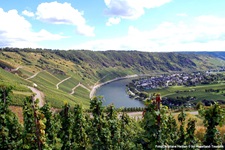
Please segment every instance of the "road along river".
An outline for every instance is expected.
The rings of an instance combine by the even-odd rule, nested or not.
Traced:
[[[101,86],[98,88],[97,89],[95,95],[98,96],[103,96],[104,98],[103,105],[106,105],[104,106],[111,104],[115,104],[113,105],[117,108],[124,107],[144,107],[144,106],[143,102],[129,98],[128,94],[126,92],[126,85],[131,82],[133,78],[129,78],[125,79],[121,79],[116,81],[110,82]]]

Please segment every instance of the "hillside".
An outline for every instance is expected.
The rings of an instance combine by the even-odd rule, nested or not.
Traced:
[[[206,55],[219,58],[225,60],[225,52],[223,51],[207,52],[209,51],[204,51],[200,52],[182,52],[180,53],[191,54],[202,55]]]
[[[155,74],[162,73],[181,72],[212,69],[220,67],[224,64],[224,60],[212,55],[197,54],[191,53],[188,54],[184,53],[153,53],[134,51],[100,51],[74,50],[66,51],[58,50],[36,49],[4,48],[0,50],[0,83],[6,83],[15,87],[14,92],[20,97],[24,97],[33,93],[26,87],[36,84],[38,89],[45,94],[45,100],[51,102],[53,107],[58,107],[62,106],[63,102],[67,101],[71,104],[78,103],[82,103],[84,107],[88,107],[89,103],[89,94],[94,85],[118,77],[135,74]],[[23,103],[15,99],[14,104],[20,105]]]

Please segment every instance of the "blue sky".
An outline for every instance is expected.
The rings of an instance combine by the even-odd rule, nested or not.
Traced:
[[[66,0],[60,0],[56,1],[46,0],[0,0],[0,47],[18,47],[22,48],[26,47],[37,48],[64,49],[64,50],[73,49],[104,50],[124,50],[157,51],[225,51],[225,0]]]

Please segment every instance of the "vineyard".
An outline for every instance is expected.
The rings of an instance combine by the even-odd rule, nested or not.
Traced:
[[[211,106],[207,108],[200,106],[199,111],[200,116],[202,119],[206,130],[202,138],[196,135],[196,120],[192,118],[187,120],[187,114],[182,110],[178,115],[178,124],[175,118],[167,107],[161,105],[161,99],[159,94],[154,97],[146,106],[142,119],[135,119],[131,118],[122,110],[115,109],[113,105],[105,107],[102,106],[102,97],[94,97],[90,103],[90,112],[83,109],[81,105],[75,104],[72,108],[66,101],[60,112],[52,113],[50,104],[48,102],[41,108],[37,105],[38,101],[34,101],[32,97],[28,97],[24,100],[23,109],[23,123],[19,123],[16,116],[9,108],[11,101],[10,94],[12,90],[11,86],[0,85],[0,149],[36,149],[40,150],[45,149],[49,150],[56,149],[70,150],[74,149],[99,150],[121,150],[126,149],[130,150],[155,149],[173,149],[177,148],[188,149],[213,148],[220,149],[224,147],[225,141],[225,134],[218,131],[218,126],[225,126],[225,111],[217,104]]]

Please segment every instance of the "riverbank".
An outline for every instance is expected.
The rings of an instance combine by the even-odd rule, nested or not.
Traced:
[[[102,83],[94,85],[94,86],[91,91],[89,97],[92,98],[96,92],[97,89],[102,86],[111,82],[112,82],[124,79],[138,77],[138,75],[136,74],[134,75],[129,75],[122,77],[118,77],[116,78]]]

